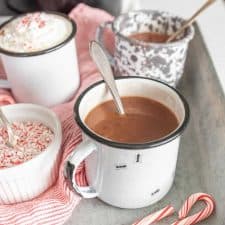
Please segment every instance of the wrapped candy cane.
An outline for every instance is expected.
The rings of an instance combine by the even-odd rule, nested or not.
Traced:
[[[215,208],[215,203],[214,199],[210,195],[203,193],[195,193],[197,194],[192,194],[185,202],[180,210],[178,214],[179,216],[179,220],[172,224],[170,225],[193,225],[207,218],[211,215]],[[206,205],[206,207],[199,212],[193,215],[186,217],[193,206],[197,201],[204,201],[204,202]]]
[[[149,215],[138,221],[131,225],[149,225],[159,221],[166,217],[170,216],[171,215],[175,212],[174,208],[170,205],[169,205],[164,208],[156,212]]]
[[[211,215],[215,208],[215,203],[214,199],[210,195],[203,193],[195,193],[197,194],[192,194],[185,202],[182,207],[179,211],[178,216],[179,214],[179,220],[170,225],[193,225],[207,218]],[[171,215],[175,212],[174,208],[170,205],[158,211],[149,215],[131,225],[150,225],[159,221],[162,219]],[[206,205],[206,207],[199,212],[193,215],[187,217],[188,214],[193,206],[197,201],[203,201]]]

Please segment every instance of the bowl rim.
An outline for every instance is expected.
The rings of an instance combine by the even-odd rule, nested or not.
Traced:
[[[125,13],[121,14],[117,17],[116,17],[114,21],[112,21],[112,28],[113,32],[117,35],[122,39],[131,43],[135,45],[137,44],[145,46],[162,47],[175,47],[181,45],[182,45],[187,42],[188,42],[193,39],[195,31],[193,25],[188,26],[185,30],[187,31],[187,33],[183,38],[176,40],[172,42],[166,43],[160,43],[152,42],[150,43],[134,39],[132,39],[124,35],[116,29],[115,25],[119,18],[123,16],[128,16],[129,14],[136,13],[141,13],[139,12],[147,13],[151,13],[151,14],[155,13],[166,14],[167,17],[176,18],[180,20],[181,21],[185,22],[185,19],[179,16],[167,11],[159,10],[141,9],[143,10],[135,10]]]

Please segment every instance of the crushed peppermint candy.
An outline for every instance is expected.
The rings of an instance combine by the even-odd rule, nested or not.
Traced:
[[[43,50],[53,47],[61,43],[71,34],[72,30],[72,25],[70,21],[62,16],[55,14],[40,12],[30,13],[23,16],[15,18],[15,19],[8,23],[0,29],[0,47],[6,50],[16,52],[31,52]]]
[[[13,147],[9,147],[7,144],[8,140],[8,135],[7,131],[5,127],[0,127],[0,168],[5,168],[14,166],[20,164],[29,160],[33,158],[45,150],[49,146],[52,141],[54,137],[54,133],[51,129],[40,122],[32,121],[27,121],[25,122],[16,122],[12,123],[12,128],[16,136],[18,136],[17,144]]]

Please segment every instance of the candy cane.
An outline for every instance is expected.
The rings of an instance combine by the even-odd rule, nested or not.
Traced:
[[[207,218],[211,215],[215,208],[215,203],[214,199],[210,195],[203,193],[195,193],[197,194],[192,194],[185,202],[182,207],[179,211],[178,216],[179,214],[179,220],[170,225],[193,225]],[[171,215],[175,212],[174,208],[170,205],[156,212],[149,215],[138,221],[131,225],[149,225],[159,221],[162,219]],[[195,214],[188,217],[187,216],[193,206],[197,201],[203,201],[206,205],[206,207],[199,212]]]
[[[198,193],[191,195],[185,202],[180,210],[178,214],[180,219],[172,224],[170,225],[193,225],[207,218],[211,215],[215,208],[215,203],[214,199],[210,195],[203,193]],[[206,205],[206,207],[199,212],[195,214],[188,217],[187,216],[189,212],[193,206],[197,201],[204,201],[204,202]]]
[[[159,221],[162,219],[171,215],[175,212],[174,208],[170,205],[169,205],[164,208],[156,212],[149,215],[138,221],[131,225],[149,225]]]
[[[0,126],[0,168],[5,168],[20,164],[33,158],[39,154],[47,148],[50,144],[54,138],[54,134],[52,130],[48,127],[43,124],[43,123],[35,121],[19,121],[11,123],[13,132],[18,138],[14,147],[7,145],[8,139],[8,133],[5,126]]]

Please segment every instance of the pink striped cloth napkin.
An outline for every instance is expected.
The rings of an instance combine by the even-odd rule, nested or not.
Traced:
[[[64,163],[68,155],[74,150],[76,146],[81,140],[81,133],[73,118],[73,105],[78,95],[89,85],[100,79],[96,68],[89,55],[88,48],[88,44],[90,40],[94,39],[96,29],[99,24],[107,20],[111,20],[113,18],[108,14],[101,10],[92,8],[83,4],[79,4],[76,8],[74,8],[70,14],[70,17],[76,21],[77,25],[76,43],[77,44],[79,68],[81,77],[81,85],[73,100],[67,103],[54,107],[53,109],[57,114],[62,122],[63,132],[63,144],[62,146],[63,154],[60,166],[59,176],[55,184],[45,192],[38,197],[30,201],[11,205],[0,205],[0,225],[60,225],[65,223],[71,215],[75,207],[80,201],[80,197],[69,189],[63,175]],[[0,90],[0,105],[11,104],[15,102],[9,91]],[[84,169],[81,165],[76,177],[81,186],[86,184]],[[4,73],[1,66],[0,73]]]

